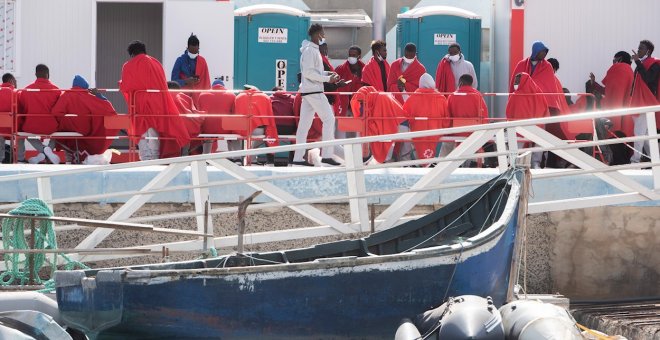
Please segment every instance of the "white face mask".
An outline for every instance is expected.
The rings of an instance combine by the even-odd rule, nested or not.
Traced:
[[[191,53],[188,51],[187,53],[190,58],[192,59],[196,59],[199,54],[195,54]]]
[[[378,53],[377,56],[376,56],[379,61],[383,61],[384,60],[382,56],[381,57],[380,53]]]
[[[403,57],[404,62],[408,64],[410,64],[416,59],[412,58],[414,59],[408,59],[410,58]]]
[[[456,62],[460,60],[460,56],[458,53],[457,55],[449,56],[449,60],[453,62]]]
[[[354,65],[358,62],[358,58],[356,57],[348,57],[348,60],[349,64]]]
[[[322,45],[326,42],[324,37],[321,37],[319,41],[319,46]]]
[[[514,91],[518,90],[519,86],[518,84],[515,84],[513,85]]]
[[[533,65],[535,65],[539,62],[535,60],[531,61],[532,66]]]

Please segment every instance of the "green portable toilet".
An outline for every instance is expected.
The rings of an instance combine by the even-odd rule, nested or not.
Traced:
[[[446,6],[427,6],[413,9],[397,15],[397,39],[396,54],[398,58],[402,56],[405,45],[410,42],[415,43],[417,47],[418,58],[425,67],[428,73],[434,76],[438,64],[442,57],[446,55],[449,45],[456,42],[461,45],[461,50],[467,60],[473,63],[478,78],[480,74],[481,39],[481,17],[474,13],[460,8]]]
[[[235,88],[239,88],[244,84],[256,85],[261,90],[268,91],[275,86],[279,86],[288,91],[297,91],[299,85],[296,74],[300,72],[300,50],[301,42],[306,39],[310,21],[309,15],[298,9],[281,5],[266,4],[243,7],[235,10],[234,69],[234,80]]]

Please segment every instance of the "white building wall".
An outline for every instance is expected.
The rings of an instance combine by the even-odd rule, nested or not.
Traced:
[[[86,78],[89,82],[93,83],[91,52],[94,48],[92,44],[92,7],[95,3],[89,0],[19,0],[17,11],[17,69],[15,73],[19,87],[23,87],[33,82],[35,78],[34,73],[35,66],[40,63],[46,64],[50,68],[50,80],[63,89],[71,87],[74,75],[79,74]]]
[[[527,0],[525,11],[525,57],[530,56],[532,41],[541,40],[549,47],[548,57],[559,59],[560,65],[558,76],[564,86],[574,92],[584,92],[584,84],[589,78],[589,72],[593,72],[599,82],[607,70],[611,65],[613,55],[621,50],[631,53],[632,49],[636,51],[640,40],[648,39],[656,45],[655,57],[660,56],[660,0],[637,0],[626,2],[607,0]]]

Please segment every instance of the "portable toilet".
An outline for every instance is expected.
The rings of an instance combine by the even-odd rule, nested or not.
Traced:
[[[235,36],[234,43],[234,83],[236,88],[240,88],[244,84],[256,85],[259,89],[268,91],[275,86],[279,86],[288,91],[297,91],[299,84],[296,76],[300,71],[300,52],[301,42],[306,39],[310,21],[309,15],[303,11],[287,6],[271,4],[264,4],[239,8],[234,11]]]
[[[438,63],[447,53],[448,46],[454,43],[459,43],[465,58],[473,64],[478,78],[480,74],[481,38],[481,19],[479,15],[463,9],[447,6],[427,6],[413,9],[397,15],[397,40],[396,53],[397,57],[402,57],[405,45],[410,42],[414,43],[417,47],[418,59],[425,67],[428,73],[434,76]]]

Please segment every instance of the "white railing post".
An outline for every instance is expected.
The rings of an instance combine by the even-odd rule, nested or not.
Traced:
[[[496,152],[505,152],[507,149],[505,131],[505,129],[501,129],[496,132],[495,138],[496,136]],[[508,168],[508,160],[506,155],[501,155],[497,157],[498,159],[498,168],[501,173],[505,172]]]
[[[349,197],[354,197],[357,195],[362,195],[366,193],[366,188],[362,157],[362,144],[352,144],[344,146],[344,150],[346,157],[346,162],[347,172],[346,172]],[[360,231],[369,231],[369,225],[368,206],[366,198],[349,198],[349,204],[352,223],[359,223],[360,227]]]
[[[207,204],[210,204],[210,196],[208,187],[197,187],[193,189],[193,195],[195,208],[197,228],[198,232],[206,234],[214,234],[213,229],[212,217],[205,216],[205,212]],[[191,173],[192,185],[197,186],[208,184],[208,175],[206,163],[205,161],[193,161],[191,164]],[[207,237],[200,237],[201,240]]]
[[[659,148],[657,139],[649,139],[649,145],[650,161],[656,165],[660,160]],[[657,123],[655,119],[655,112],[646,112],[647,128],[647,132],[648,136],[656,135],[657,131]],[[660,166],[653,166],[652,169],[654,187],[655,191],[660,189]]]
[[[47,206],[54,212],[54,208],[52,203],[52,192],[51,181],[50,177],[41,177],[37,179],[37,184],[38,196],[42,201],[46,202]]]
[[[510,166],[516,165],[516,159],[518,155],[518,143],[517,130],[515,127],[505,129],[505,132],[507,138],[508,148],[509,152],[507,158]]]

